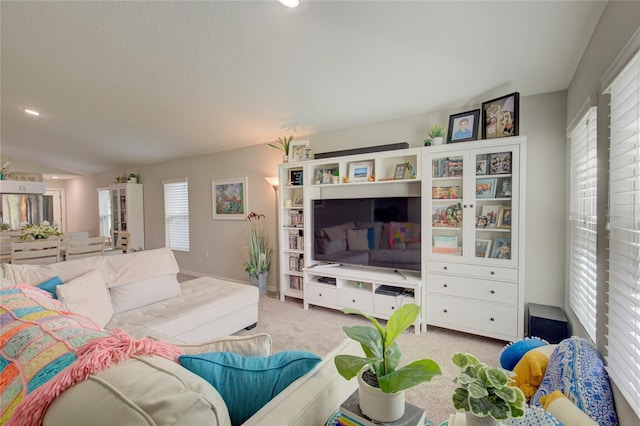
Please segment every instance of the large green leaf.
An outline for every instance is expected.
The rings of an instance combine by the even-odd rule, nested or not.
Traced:
[[[440,368],[436,362],[428,359],[422,359],[414,362],[408,365],[394,371],[384,376],[378,378],[381,390],[386,393],[393,393],[401,391],[430,380],[434,377],[441,374]]]
[[[517,397],[516,388],[508,385],[504,385],[504,386],[500,388],[496,388],[494,391],[495,395],[501,399],[507,401],[505,402],[513,403],[517,401]]]
[[[474,381],[469,384],[467,389],[471,398],[482,398],[488,396],[489,394],[487,390],[482,384],[477,381]]]
[[[340,375],[349,380],[356,376],[359,372],[364,366],[369,365],[375,362],[377,360],[374,358],[367,358],[359,357],[351,355],[337,355],[334,359],[334,363]]]
[[[342,312],[346,314],[352,314],[359,315],[365,318],[366,318],[373,323],[380,335],[380,336],[384,336],[385,335],[385,331],[384,329],[377,320],[376,318],[369,316],[358,310],[350,308],[344,308],[343,307]]]
[[[385,336],[385,346],[390,347],[397,338],[399,336],[409,327],[414,324],[415,321],[420,312],[420,307],[414,304],[405,304],[393,313],[387,322]]]
[[[398,345],[394,342],[391,346],[386,348],[384,362],[380,365],[380,369],[379,376],[383,376],[392,372],[396,369],[400,362],[402,355],[401,351]]]
[[[502,371],[498,369],[492,368],[487,367],[485,373],[486,379],[491,386],[498,388],[505,386],[510,380],[508,376]]]
[[[376,332],[376,330],[367,326],[355,326],[351,327],[343,327],[343,329],[347,335],[347,336],[361,344],[364,352],[367,357],[374,357],[382,359],[383,355],[382,338],[380,334]]]
[[[509,418],[511,412],[508,404],[502,400],[498,399],[494,401],[494,402],[491,408],[490,415],[494,418],[498,420],[504,420]]]
[[[469,396],[467,390],[463,388],[456,388],[452,397],[452,401],[455,409],[459,411],[463,411],[467,412],[471,410],[471,408],[469,405]]]
[[[473,413],[478,415],[485,416],[490,414],[492,409],[492,403],[483,398],[474,398],[470,396],[469,399],[469,405]]]

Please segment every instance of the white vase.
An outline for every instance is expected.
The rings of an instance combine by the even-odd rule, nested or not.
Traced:
[[[283,163],[288,163],[288,155],[283,155]]]
[[[398,420],[404,415],[405,407],[405,395],[404,391],[393,393],[384,393],[378,388],[371,386],[363,380],[362,375],[366,371],[366,367],[358,374],[359,392],[360,408],[363,413],[370,418],[379,422],[392,422]]]
[[[444,137],[434,137],[432,140],[432,144],[435,145],[442,145],[444,142]]]
[[[473,414],[474,413],[467,412],[465,415],[465,419],[467,426],[491,426],[499,424],[494,418],[490,416],[480,417]]]

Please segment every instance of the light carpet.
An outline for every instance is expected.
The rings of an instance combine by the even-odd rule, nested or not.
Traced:
[[[412,326],[397,341],[403,354],[401,366],[422,358],[432,359],[438,363],[443,375],[435,377],[432,381],[408,389],[405,394],[408,402],[424,408],[429,419],[436,425],[447,419],[454,411],[451,400],[454,387],[452,381],[458,371],[449,358],[456,351],[472,353],[482,361],[495,366],[499,366],[499,355],[506,342],[429,326],[427,333],[415,334]],[[265,332],[272,336],[274,353],[285,350],[300,350],[312,352],[324,356],[346,338],[342,326],[371,325],[369,321],[361,317],[353,315],[346,315],[339,311],[312,306],[309,310],[304,310],[301,300],[287,298],[285,302],[267,295],[262,295],[259,304],[259,321],[255,329],[239,331],[238,336]]]

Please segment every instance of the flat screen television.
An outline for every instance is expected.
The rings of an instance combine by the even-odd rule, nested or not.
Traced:
[[[313,200],[312,224],[313,228],[313,263],[322,262],[406,270],[421,271],[421,198],[416,196],[403,196],[401,197],[379,197]]]

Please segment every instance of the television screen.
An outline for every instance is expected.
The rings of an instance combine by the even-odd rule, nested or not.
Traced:
[[[313,263],[330,262],[352,265],[361,265],[394,269],[419,271],[421,267],[421,197],[375,197],[371,198],[313,200],[313,213],[312,217],[314,245]]]

